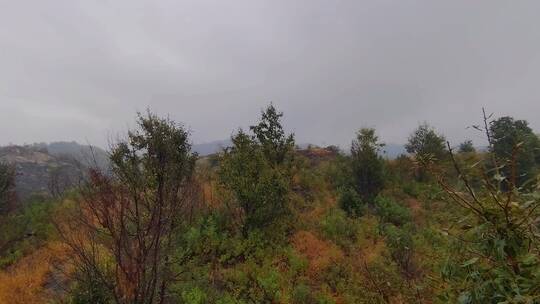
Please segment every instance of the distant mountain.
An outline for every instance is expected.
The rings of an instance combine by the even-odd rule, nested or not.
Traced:
[[[83,145],[73,141],[70,142],[66,141],[57,141],[59,142],[45,143],[37,143],[30,146],[32,146],[47,150],[49,154],[59,157],[71,157],[86,167],[97,167],[104,170],[109,169],[109,156],[106,151],[99,147],[88,145]]]
[[[220,151],[224,148],[232,146],[232,141],[229,139],[225,140],[219,140],[206,143],[198,144],[194,144],[192,147],[192,151],[193,151],[199,154],[199,156],[207,156],[213,154],[214,154]]]
[[[195,144],[192,146],[192,150],[197,153],[201,156],[206,156],[217,153],[226,147],[230,147],[232,145],[232,141],[229,139],[225,140],[219,140],[201,144]],[[383,156],[391,159],[396,159],[399,155],[407,153],[405,149],[404,145],[398,144],[394,144],[390,143],[385,145],[383,149]],[[312,146],[317,148],[317,145],[314,145],[305,143],[301,143],[296,146],[301,150],[307,149]],[[343,151],[347,154],[349,147]]]
[[[30,145],[20,146],[10,146],[0,147],[0,161],[14,165],[16,170],[16,190],[19,197],[24,199],[35,193],[50,195],[56,195],[77,184],[81,180],[87,167],[98,167],[105,170],[109,168],[108,157],[107,153],[103,149],[87,145],[81,145],[75,142],[55,142],[50,144],[44,143],[38,143]]]
[[[407,154],[407,152],[404,145],[397,144],[393,144],[389,143],[391,144],[386,144],[383,148],[384,154],[382,155],[390,159],[394,159],[398,157],[399,155],[403,154]]]

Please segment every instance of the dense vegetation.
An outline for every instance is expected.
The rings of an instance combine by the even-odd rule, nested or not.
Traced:
[[[538,180],[540,161],[540,141],[525,121],[504,117],[492,120],[484,115],[484,125],[474,127],[484,134],[490,146],[479,152],[468,139],[455,147],[426,122],[411,133],[406,146],[408,154],[392,160],[384,158],[383,147],[374,129],[359,129],[349,152],[342,152],[334,147],[298,149],[293,135],[286,133],[281,123],[282,114],[271,104],[248,131],[240,130],[232,136],[232,146],[211,157],[198,157],[192,151],[188,133],[183,126],[150,113],[138,116],[138,127],[130,132],[125,140],[115,144],[110,152],[111,170],[106,172],[98,168],[88,168],[83,184],[54,197],[34,196],[22,203],[15,193],[14,167],[0,163],[0,303],[221,303],[540,303],[539,217],[540,191]]]

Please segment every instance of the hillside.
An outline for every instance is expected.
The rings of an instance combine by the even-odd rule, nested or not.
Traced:
[[[52,156],[63,158],[72,158],[86,167],[97,167],[106,170],[109,166],[109,162],[108,153],[100,147],[78,143],[74,141],[69,142],[67,141],[57,141],[59,142],[43,143],[37,143],[30,146],[45,150]]]
[[[52,144],[51,152],[41,145],[0,148],[2,160],[15,165],[17,172],[16,183],[20,192],[51,192],[52,196],[34,196],[15,208],[2,208],[0,215],[0,303],[21,304],[33,303],[108,304],[157,303],[200,304],[351,304],[536,303],[540,295],[539,199],[538,186],[527,187],[540,173],[539,139],[508,117],[492,121],[495,149],[478,152],[473,149],[455,151],[445,146],[445,138],[427,124],[421,124],[410,135],[408,147],[413,153],[393,159],[385,157],[375,129],[362,128],[357,133],[348,152],[335,147],[298,146],[293,136],[285,134],[280,122],[281,115],[271,104],[248,133],[239,132],[232,137],[232,146],[221,153],[200,157],[193,151],[186,131],[172,121],[149,113],[137,119],[138,129],[112,149],[112,170],[91,170],[84,186],[71,191],[50,190],[58,176],[66,176],[66,186],[74,181],[84,168],[74,156],[73,143]],[[12,202],[12,170],[1,165],[0,207],[10,207]],[[508,128],[528,142],[507,146]],[[504,156],[519,146],[528,157],[507,161]],[[509,167],[499,167],[496,174],[490,173],[493,162],[505,161]]]
[[[48,144],[43,143],[21,146],[10,146],[0,147],[0,161],[15,166],[16,174],[16,194],[23,200],[33,194],[52,195],[57,195],[67,189],[77,184],[81,178],[85,168],[96,165],[105,170],[108,166],[107,154],[102,149],[85,145],[81,145],[75,142],[56,142]]]

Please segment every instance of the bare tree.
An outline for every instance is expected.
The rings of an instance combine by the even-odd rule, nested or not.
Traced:
[[[117,144],[111,152],[112,175],[106,175],[93,168],[89,173],[89,181],[81,190],[81,196],[67,222],[57,225],[62,237],[72,250],[80,280],[93,280],[107,290],[116,303],[165,303],[167,298],[168,284],[174,280],[177,275],[173,254],[175,233],[189,214],[198,198],[199,190],[193,178],[196,155],[192,154],[188,138],[189,134],[180,126],[167,119],[161,119],[149,113],[145,116],[139,115],[139,129],[128,133],[128,140]]]

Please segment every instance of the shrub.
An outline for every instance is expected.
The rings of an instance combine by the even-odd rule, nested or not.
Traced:
[[[393,200],[389,198],[382,196],[377,196],[376,203],[377,213],[383,222],[391,223],[397,226],[401,226],[411,221],[412,217],[409,209],[397,203]]]
[[[353,220],[348,218],[342,210],[338,209],[330,209],[327,214],[321,222],[321,227],[323,232],[325,236],[337,244],[342,246],[346,246],[350,245],[356,241],[357,225]]]
[[[325,294],[320,294],[318,297],[317,302],[315,303],[320,304],[334,304],[336,303],[334,299],[333,299],[329,296]]]
[[[0,221],[0,269],[15,262],[21,257],[36,249],[49,239],[54,235],[54,227],[51,222],[52,212],[57,202],[46,200],[40,197],[32,197],[29,201],[25,202],[25,206],[14,211]]]
[[[308,286],[304,284],[298,284],[294,289],[292,295],[293,303],[296,304],[309,304],[314,302],[315,300],[312,295],[312,291],[309,286]]]
[[[347,188],[341,191],[338,203],[341,208],[350,216],[362,216],[365,211],[365,207],[366,207],[361,198],[356,191],[352,188]]]
[[[289,276],[294,278],[301,275],[308,269],[309,265],[309,261],[301,255],[297,254],[294,250],[290,250],[287,254],[289,267]]]
[[[420,193],[420,189],[417,182],[411,181],[403,184],[403,192],[412,197],[417,198],[419,197]]]
[[[352,170],[351,157],[339,153],[335,158],[330,160],[322,169],[326,180],[334,189],[336,189],[355,187],[353,177]]]
[[[191,289],[182,293],[182,298],[185,304],[202,304],[207,303],[206,301],[207,297],[205,293],[200,289],[197,287],[195,287]]]
[[[263,267],[257,276],[257,282],[258,286],[262,289],[263,298],[271,302],[275,302],[280,300],[281,294],[280,288],[281,274],[276,269],[269,267]]]
[[[244,304],[245,302],[241,300],[238,300],[231,296],[231,295],[227,293],[221,296],[216,300],[216,304]]]
[[[105,304],[112,303],[112,295],[108,292],[106,287],[101,284],[97,279],[89,278],[85,278],[84,280],[80,280],[76,282],[74,288],[70,291],[71,297],[69,303],[72,304]]]
[[[406,277],[413,278],[416,274],[416,266],[413,259],[413,248],[414,246],[411,231],[405,227],[397,227],[392,224],[388,224],[384,226],[383,231],[386,241],[388,247],[393,261],[396,262]]]
[[[442,174],[438,173],[437,180],[447,194],[463,211],[464,216],[454,224],[456,230],[448,232],[459,235],[455,238],[456,244],[450,248],[456,250],[449,256],[449,262],[442,270],[442,275],[448,290],[446,302],[475,303],[537,303],[540,295],[540,273],[539,250],[540,234],[538,223],[539,185],[534,182],[526,187],[520,187],[532,166],[523,167],[523,161],[529,164],[533,163],[531,151],[527,151],[527,145],[535,146],[534,142],[527,143],[527,139],[537,141],[525,121],[515,121],[508,116],[489,123],[488,118],[484,117],[486,135],[490,144],[490,149],[485,162],[475,166],[482,177],[481,189],[472,189],[470,173],[463,171],[454,153],[450,151],[451,159],[462,186],[460,190]],[[525,159],[520,159],[521,150],[525,153]]]

